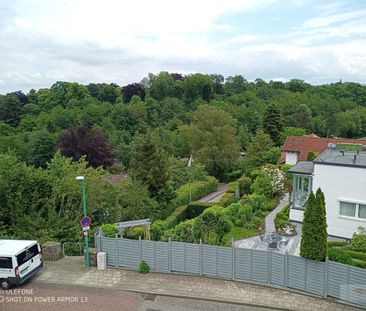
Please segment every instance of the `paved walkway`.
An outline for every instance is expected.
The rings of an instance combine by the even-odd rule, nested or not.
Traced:
[[[45,270],[37,275],[35,279],[36,282],[115,289],[143,293],[148,293],[182,298],[201,299],[219,302],[229,302],[282,310],[337,311],[352,311],[361,309],[338,303],[334,300],[317,298],[309,295],[301,294],[297,292],[259,285],[212,278],[192,276],[188,275],[155,273],[143,274],[134,271],[118,269],[109,269],[101,271],[94,268],[86,269],[80,257],[68,257],[56,262],[47,262]]]
[[[198,202],[214,203],[218,203],[223,195],[227,192],[227,190],[228,184],[224,183],[221,183],[218,187],[217,191],[214,192],[198,200]]]
[[[265,229],[266,233],[271,233],[276,231],[274,220],[276,216],[289,202],[289,196],[287,192],[282,199],[280,201],[276,208],[269,213],[265,218]]]

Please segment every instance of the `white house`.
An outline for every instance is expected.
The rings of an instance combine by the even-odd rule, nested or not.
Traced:
[[[290,220],[297,222],[302,222],[305,207],[307,199],[311,191],[315,192],[320,187],[324,193],[325,197],[328,234],[332,236],[350,239],[360,225],[366,227],[366,151],[350,151],[338,150],[337,145],[331,143],[331,146],[312,162],[300,162],[289,170],[293,175],[293,202],[290,212]]]

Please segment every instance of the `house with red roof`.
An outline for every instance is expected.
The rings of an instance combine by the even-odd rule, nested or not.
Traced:
[[[281,155],[280,163],[290,164],[293,165],[299,162],[309,160],[308,156],[310,152],[314,153],[316,156],[321,154],[323,152],[328,148],[328,144],[339,144],[343,143],[348,144],[357,144],[366,145],[366,139],[359,139],[337,138],[326,138],[320,137],[314,134],[311,134],[307,136],[291,136],[287,137],[281,149],[282,152]]]

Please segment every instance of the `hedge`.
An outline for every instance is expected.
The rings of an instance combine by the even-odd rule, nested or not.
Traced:
[[[240,199],[236,198],[235,193],[229,192],[227,192],[227,193],[223,195],[220,199],[220,200],[219,204],[225,207],[230,205],[230,204],[234,203]]]
[[[327,243],[328,247],[342,247],[350,244],[349,242],[343,241],[328,241]]]
[[[169,228],[176,226],[176,225],[185,220],[194,218],[198,216],[207,208],[213,205],[214,204],[209,203],[195,202],[190,203],[190,204],[178,207],[170,216],[165,219],[167,223]]]
[[[351,256],[343,251],[343,250],[335,248],[330,248],[332,249],[328,249],[328,256],[329,260],[345,264],[351,265],[353,261]]]
[[[223,174],[223,179],[222,177],[223,182],[228,182],[233,181],[237,179],[242,176],[243,172],[242,170],[238,170],[228,173]]]
[[[364,252],[350,250],[346,249],[342,249],[344,253],[345,253],[351,256],[352,258],[364,261],[366,261],[366,253]]]
[[[366,269],[366,261],[353,260],[352,263],[352,265],[357,267]]]
[[[289,219],[289,205],[285,206],[282,211],[278,213],[277,214],[274,221],[275,227],[277,229],[278,229],[282,228],[291,224],[290,220]]]
[[[218,180],[211,176],[207,176],[204,181],[196,181],[189,184],[185,184],[176,190],[176,198],[174,198],[170,204],[170,207],[176,208],[176,207],[184,205],[190,203],[190,193],[191,191],[191,196],[193,202],[213,192],[217,191],[218,184]]]
[[[235,195],[236,190],[239,189],[239,184],[236,180],[236,182],[230,182],[228,185],[227,189],[227,193],[234,193]]]

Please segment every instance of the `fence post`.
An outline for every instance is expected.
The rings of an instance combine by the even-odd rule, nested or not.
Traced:
[[[118,265],[118,247],[119,247],[118,243],[117,234],[115,236],[115,267],[119,266]]]
[[[186,243],[184,242],[183,241],[184,245],[184,256],[183,254],[184,258],[184,272],[186,272]]]
[[[305,289],[303,290],[307,291],[307,277],[308,263],[308,259],[305,259]]]
[[[235,275],[235,246],[233,241],[233,237],[232,240],[232,278],[234,281],[236,276]]]
[[[171,272],[172,266],[172,252],[171,239],[169,236],[168,245],[168,268],[169,272]]]
[[[203,266],[202,257],[202,239],[200,239],[199,248],[199,274],[202,275],[202,271],[203,269],[202,264]]]
[[[141,236],[139,236],[139,261],[138,265],[141,263],[142,259],[142,243]]]
[[[250,277],[252,281],[253,279],[253,251],[252,249],[248,250],[250,251],[250,268],[251,266],[250,273],[251,271]]]
[[[289,260],[288,253],[286,250],[285,257],[285,261],[284,266],[285,264],[284,271],[285,269],[284,277],[285,275],[284,282],[284,287],[288,287],[289,279]]]
[[[324,268],[325,266],[324,271],[324,289],[323,296],[326,297],[327,297],[328,293],[328,258],[326,258],[325,263],[323,266]]]

